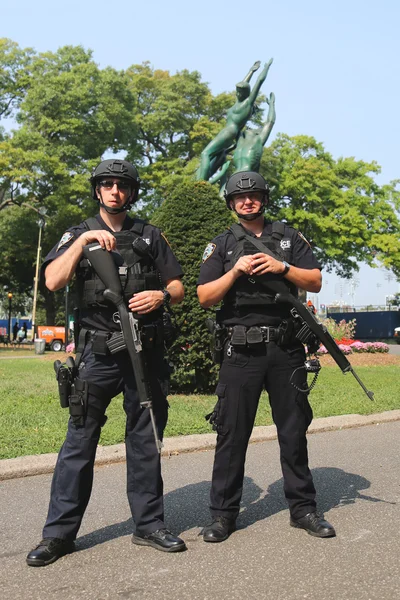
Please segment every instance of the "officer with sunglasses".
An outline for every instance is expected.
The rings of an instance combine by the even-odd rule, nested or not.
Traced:
[[[290,306],[276,302],[274,293],[261,284],[260,280],[280,283],[289,293],[297,295],[297,287],[317,293],[321,287],[321,275],[320,266],[307,241],[301,233],[283,223],[268,221],[263,217],[269,194],[269,189],[263,177],[257,172],[245,171],[233,174],[226,184],[225,197],[227,208],[235,212],[239,222],[217,237],[206,247],[198,281],[198,298],[204,309],[222,303],[218,324],[223,333],[220,346],[221,366],[216,393],[219,399],[209,419],[218,434],[215,455],[210,498],[211,523],[203,529],[203,541],[216,543],[225,541],[235,529],[242,494],[246,452],[262,390],[267,389],[274,421],[277,427],[285,495],[290,509],[290,526],[306,530],[311,535],[324,538],[335,537],[335,530],[316,509],[316,492],[308,463],[306,432],[313,416],[306,391],[307,383],[304,347],[295,337],[291,323]]]
[[[113,255],[128,307],[139,320],[148,370],[152,375],[150,382],[156,426],[161,440],[167,422],[168,410],[167,398],[169,369],[164,357],[163,312],[170,305],[183,300],[182,270],[160,229],[127,215],[128,209],[137,201],[140,181],[136,168],[127,161],[110,159],[101,162],[91,176],[92,197],[99,203],[99,213],[77,226],[69,228],[46,257],[42,266],[47,288],[52,292],[66,287],[75,273],[80,307],[79,328],[79,341],[77,345],[78,377],[84,392],[84,414],[70,416],[66,439],[59,454],[52,482],[50,502],[42,542],[27,555],[28,566],[45,566],[74,551],[74,544],[92,489],[94,461],[101,430],[106,420],[106,410],[112,398],[123,392],[126,423],[127,495],[135,527],[132,542],[138,545],[146,545],[165,552],[178,552],[186,549],[184,541],[169,531],[164,524],[163,489],[159,452],[154,440],[149,410],[140,406],[136,385],[127,351],[123,349],[115,353],[110,342],[120,330],[115,308],[105,302],[103,296],[104,286],[83,254],[84,246],[96,242]]]

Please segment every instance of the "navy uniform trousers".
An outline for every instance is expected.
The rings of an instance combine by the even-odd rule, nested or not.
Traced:
[[[225,350],[216,392],[218,397],[215,419],[218,432],[213,471],[210,499],[210,509],[213,517],[222,516],[232,519],[237,518],[242,492],[246,451],[253,427],[260,395],[264,387],[268,391],[273,420],[277,427],[280,450],[280,458],[284,482],[284,491],[292,517],[296,519],[316,510],[315,490],[308,462],[306,431],[312,419],[312,411],[308,401],[308,395],[295,389],[289,381],[296,368],[304,366],[305,354],[302,346],[296,346],[290,349],[283,349],[271,342],[238,351],[233,348],[230,357]],[[299,369],[294,375],[293,380],[297,386],[304,389],[306,382],[306,374],[304,369]]]
[[[79,377],[100,387],[104,393],[100,402],[104,413],[112,398],[123,391],[124,396],[124,408],[126,415],[126,430],[125,435],[127,474],[127,495],[137,533],[148,534],[164,527],[163,488],[161,473],[160,457],[155,444],[149,411],[140,407],[135,381],[127,352],[123,351],[114,355],[101,356],[92,352],[92,343],[88,342],[84,349],[79,369]],[[50,503],[47,518],[43,532],[43,538],[53,537],[71,540],[75,539],[91,494],[95,456],[101,429],[100,422],[87,415],[84,426],[75,426],[70,417],[66,439],[60,451],[52,480]],[[162,349],[154,348],[147,357],[153,398],[153,408],[160,440],[167,422],[168,406],[166,398],[168,379],[168,368],[163,360]],[[99,399],[89,393],[88,403],[99,407]]]

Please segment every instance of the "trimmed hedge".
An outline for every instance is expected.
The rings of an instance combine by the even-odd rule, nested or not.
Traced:
[[[150,221],[163,231],[184,271],[185,300],[179,305],[172,308],[181,332],[179,337],[170,350],[169,356],[174,368],[171,379],[172,391],[180,393],[201,393],[214,391],[218,372],[217,366],[212,362],[210,349],[211,337],[205,325],[206,318],[215,315],[214,311],[202,309],[197,298],[196,287],[203,253],[205,248],[212,238],[221,233],[234,222],[233,215],[227,208],[224,200],[220,198],[216,189],[207,182],[179,178],[167,191],[164,202]]]

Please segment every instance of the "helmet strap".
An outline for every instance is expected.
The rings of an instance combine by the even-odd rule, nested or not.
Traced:
[[[253,221],[261,217],[264,214],[266,206],[263,204],[260,209],[257,213],[248,214],[244,215],[240,214],[235,210],[233,210],[237,216],[240,220],[249,221]]]

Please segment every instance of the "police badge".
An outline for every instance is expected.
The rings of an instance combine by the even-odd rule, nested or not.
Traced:
[[[57,249],[57,253],[59,249],[66,244],[74,237],[72,233],[70,232],[65,232],[62,236],[59,243]]]
[[[205,249],[203,255],[202,260],[203,264],[213,253],[216,247],[216,244],[212,243],[209,243]]]

